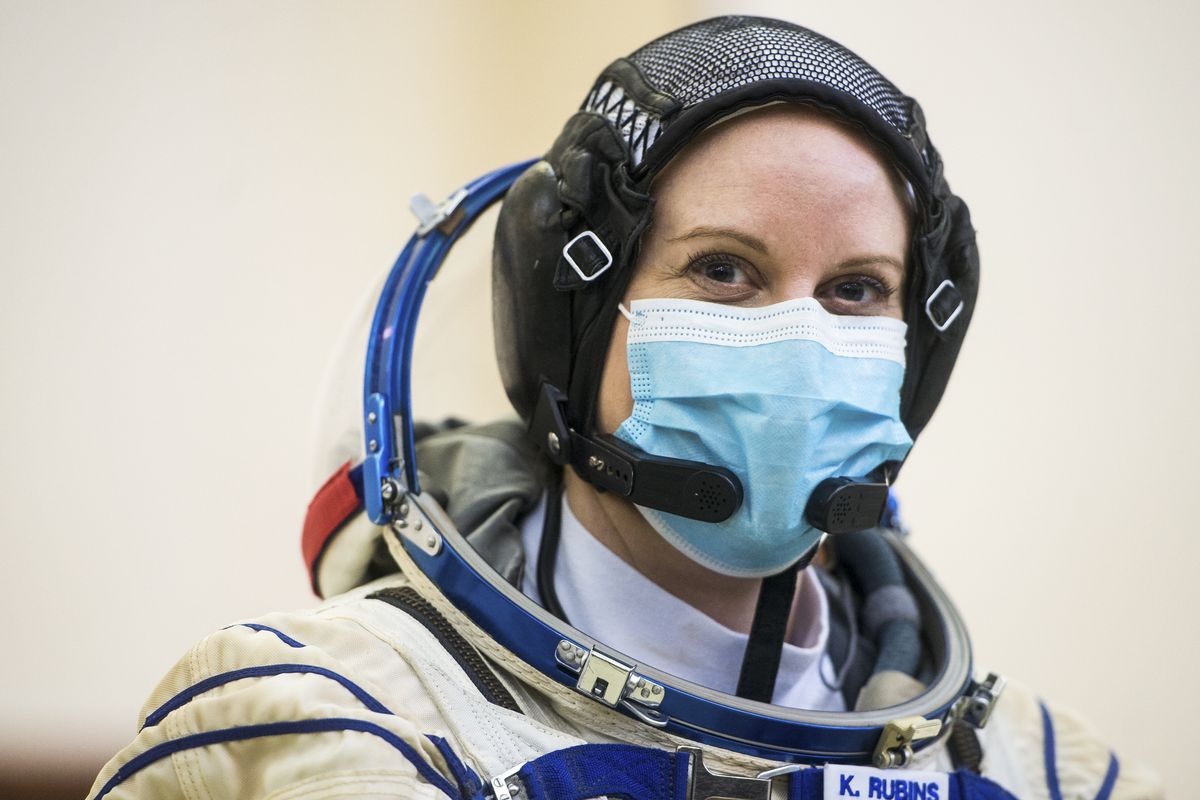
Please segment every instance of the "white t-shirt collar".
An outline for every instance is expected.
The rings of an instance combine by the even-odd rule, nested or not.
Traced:
[[[612,648],[640,662],[704,686],[727,693],[734,693],[748,635],[731,630],[658,586],[605,547],[574,516],[564,494],[562,501],[561,534],[554,573],[556,594],[571,624]],[[833,684],[833,669],[825,650],[829,632],[829,609],[825,593],[815,575],[803,574],[796,605],[797,619],[810,621],[810,625],[797,625],[793,636],[806,646],[785,643],[773,703],[790,707],[827,710],[845,710],[843,698]],[[545,496],[537,508],[522,521],[522,538],[527,560],[521,588],[525,594],[540,603],[536,582],[536,566],[546,504]]]

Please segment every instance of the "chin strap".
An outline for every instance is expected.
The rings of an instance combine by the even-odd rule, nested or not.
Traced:
[[[762,580],[736,689],[736,696],[769,704],[773,697],[796,589],[799,571],[807,567],[817,550],[816,544],[799,561],[781,572],[767,577]]]
[[[554,576],[561,531],[562,501],[562,475],[558,469],[551,469],[551,474],[547,485],[542,534],[538,550],[535,576],[536,583],[542,606],[565,623],[570,624],[557,596]]]
[[[920,614],[911,592],[906,585],[898,558],[877,530],[843,533],[833,537],[835,552],[864,597],[860,613],[867,637],[876,645],[876,655],[867,676],[886,671],[896,671],[910,676],[916,673],[920,658]],[[768,703],[772,700],[794,595],[798,571],[807,567],[817,550],[815,546],[797,564],[782,572],[763,579],[741,669],[736,693],[739,697]],[[853,698],[847,698],[847,705],[854,706]]]

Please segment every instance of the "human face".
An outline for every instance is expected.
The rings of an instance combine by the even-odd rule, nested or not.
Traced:
[[[643,237],[640,254],[624,302],[646,298],[681,298],[743,306],[764,306],[798,298],[815,297],[830,314],[901,317],[911,227],[907,202],[898,175],[863,137],[817,111],[795,106],[777,105],[746,113],[711,128],[674,158],[651,187],[656,203],[653,224]],[[598,406],[598,429],[611,433],[631,414],[633,405],[626,359],[627,321],[619,315],[606,359]]]

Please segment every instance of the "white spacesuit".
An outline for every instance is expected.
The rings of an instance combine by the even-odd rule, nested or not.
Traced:
[[[966,205],[948,189],[918,106],[857,56],[809,30],[772,20],[726,16],[670,33],[607,68],[547,156],[475,180],[439,206],[415,204],[422,224],[382,288],[369,339],[358,445],[329,444],[331,457],[346,460],[313,498],[303,548],[317,593],[332,599],[314,610],[229,625],[196,645],[163,680],[143,709],[140,732],[99,774],[90,798],[348,797],[756,799],[787,798],[1155,798],[1163,793],[1153,775],[1116,757],[1079,722],[997,675],[975,678],[965,626],[905,540],[888,487],[940,398],[974,306],[979,264]],[[425,287],[463,229],[502,196],[493,267],[498,357],[506,388],[521,419],[486,425],[414,426],[408,399],[412,335]],[[676,239],[731,235],[706,225],[675,238],[672,215],[706,208],[684,178],[688,171],[750,195],[705,200],[722,221],[741,209],[766,229],[730,237],[760,246],[788,242],[788,265],[753,268],[731,254],[692,257],[685,276],[709,293],[659,291],[685,271],[654,276],[643,265]],[[869,274],[838,265],[810,291],[793,289],[811,277],[795,256],[812,242],[836,253],[823,231],[894,233],[866,208],[872,190],[903,228],[903,251]],[[710,587],[672,587],[638,559],[646,542],[715,586],[753,585],[758,599],[740,631],[721,625],[680,597]],[[642,531],[629,553],[603,539],[606,512]],[[819,170],[856,160],[876,179],[822,185]],[[790,286],[782,298],[746,294],[751,271]],[[800,135],[818,163],[793,165],[770,147],[794,147]],[[799,235],[786,223],[798,207],[819,233]],[[628,374],[613,402],[612,351]]]

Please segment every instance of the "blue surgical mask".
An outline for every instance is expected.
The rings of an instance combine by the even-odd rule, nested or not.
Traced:
[[[614,436],[653,455],[699,461],[731,469],[743,483],[744,503],[731,517],[720,523],[703,522],[639,506],[646,519],[669,542],[701,564],[723,574],[758,578],[781,571],[804,555],[823,535],[807,523],[804,512],[813,489],[832,476],[865,476],[889,461],[902,461],[913,443],[899,417],[900,390],[904,375],[905,323],[888,317],[838,316],[830,314],[813,298],[803,298],[764,307],[747,308],[683,299],[634,300],[630,305],[627,353],[634,408]]]

